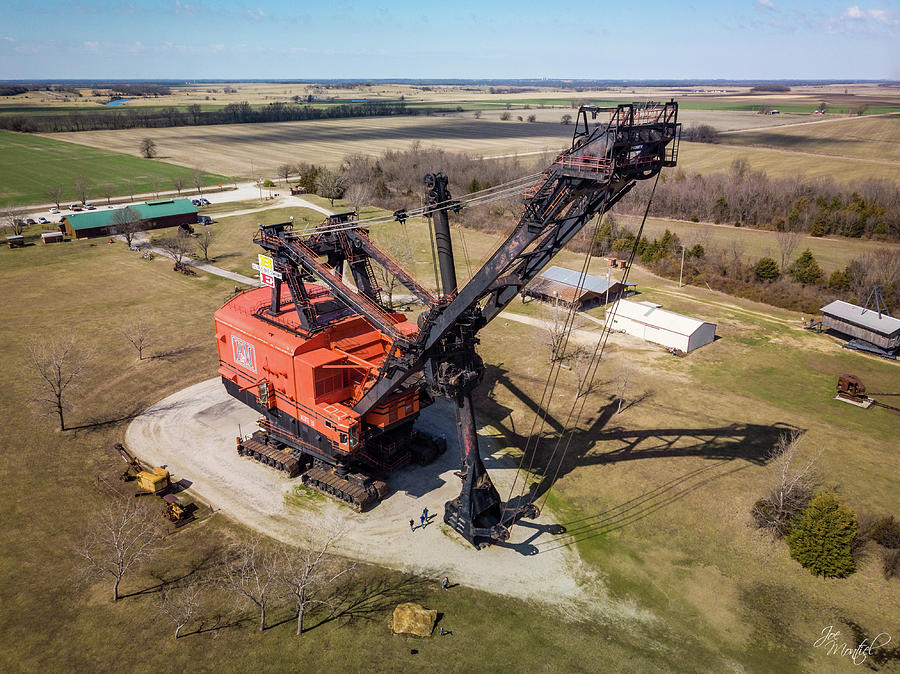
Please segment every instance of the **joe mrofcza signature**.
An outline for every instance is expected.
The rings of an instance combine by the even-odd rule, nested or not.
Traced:
[[[839,641],[841,631],[835,631],[833,625],[823,628],[820,638],[813,643],[815,648],[824,648],[828,655],[837,655],[847,657],[856,665],[861,665],[867,657],[874,654],[874,650],[888,644],[891,640],[891,636],[883,632],[870,639],[865,639],[853,649],[844,641]]]

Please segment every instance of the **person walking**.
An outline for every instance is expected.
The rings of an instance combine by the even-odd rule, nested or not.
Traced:
[[[412,531],[414,531],[415,527],[414,523],[414,519],[410,519],[409,522],[411,532]]]
[[[449,588],[449,579],[446,575],[442,580],[441,582],[441,586],[443,590],[448,590]]]
[[[426,506],[424,509],[423,507],[423,511],[422,515],[426,518],[424,519],[428,520],[428,509]]]
[[[421,515],[420,517],[421,527],[423,528],[425,527],[427,522],[426,519],[425,515]]]

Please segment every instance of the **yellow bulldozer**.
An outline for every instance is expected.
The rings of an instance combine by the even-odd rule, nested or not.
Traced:
[[[114,446],[122,458],[129,465],[120,476],[121,481],[136,481],[139,489],[135,496],[152,495],[160,496],[164,502],[164,516],[177,527],[193,519],[176,495],[169,493],[173,487],[169,471],[161,467],[145,468],[122,444],[118,443]]]

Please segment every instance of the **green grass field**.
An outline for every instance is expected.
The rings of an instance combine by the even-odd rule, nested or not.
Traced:
[[[99,202],[103,197],[102,185],[110,184],[112,196],[129,194],[128,180],[133,180],[135,193],[153,192],[157,180],[159,188],[173,190],[171,179],[178,177],[183,178],[186,186],[191,186],[191,169],[157,160],[150,160],[44,137],[0,131],[0,204],[37,204],[50,202],[46,192],[51,185],[62,184],[66,186],[65,202],[77,200],[71,183],[81,175],[88,176],[92,186],[88,191],[89,198]],[[204,184],[209,185],[228,182],[225,176],[209,173],[204,175]]]

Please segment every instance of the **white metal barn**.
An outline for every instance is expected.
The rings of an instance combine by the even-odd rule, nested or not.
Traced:
[[[661,309],[658,305],[647,302],[638,302],[621,299],[607,313],[607,320],[611,320],[611,328],[669,348],[674,348],[687,353],[713,341],[716,333],[716,324],[689,317]]]

